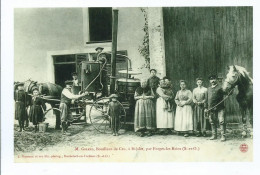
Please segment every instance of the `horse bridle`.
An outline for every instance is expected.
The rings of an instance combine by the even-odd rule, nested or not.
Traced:
[[[236,77],[236,81],[235,79],[234,83],[231,83],[225,80],[223,81],[231,85],[231,89],[232,89],[238,84],[236,84],[240,76],[239,73],[240,75],[239,71],[237,76]]]

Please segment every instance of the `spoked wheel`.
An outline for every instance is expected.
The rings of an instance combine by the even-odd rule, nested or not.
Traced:
[[[51,108],[49,109],[43,112],[45,113],[43,114],[46,119],[46,115],[50,112],[48,111],[52,111],[56,113],[57,115],[57,113],[60,114],[61,114],[61,113],[60,109],[56,108]]]
[[[102,133],[110,134],[112,133],[111,124],[111,119],[109,115],[107,115],[108,110],[108,106],[109,102],[110,102],[108,98],[102,98],[95,101],[90,108],[89,115],[90,121],[93,127],[98,131]],[[124,108],[122,104],[119,101],[119,103],[121,107],[121,112],[119,122],[119,129],[121,129],[125,123],[126,119],[126,113]]]

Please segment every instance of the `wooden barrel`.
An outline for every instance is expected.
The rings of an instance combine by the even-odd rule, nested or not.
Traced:
[[[118,93],[121,93],[134,94],[136,89],[140,86],[140,80],[138,79],[129,79],[121,78],[117,80],[117,89]]]

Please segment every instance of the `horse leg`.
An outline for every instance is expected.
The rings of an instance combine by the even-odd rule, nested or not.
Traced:
[[[56,130],[60,130],[61,129],[60,125],[61,127],[61,123],[60,112],[56,110],[53,110],[53,114],[54,113],[56,117],[56,121],[55,128]],[[50,104],[52,108],[56,105],[54,104]]]
[[[60,112],[59,111],[55,111],[56,121],[55,129],[60,130],[61,120],[60,116]]]
[[[247,122],[246,114],[246,110],[240,106],[240,110],[242,118],[243,127],[241,135],[242,135],[242,138],[246,137],[247,133],[247,126],[246,122]]]
[[[250,135],[252,139],[253,137],[253,107],[249,107],[249,117],[248,118],[251,125],[252,129],[250,132]]]

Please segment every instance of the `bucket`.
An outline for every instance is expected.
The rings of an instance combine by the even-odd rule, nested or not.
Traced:
[[[49,123],[40,123],[39,126],[39,132],[46,132],[48,128]]]

